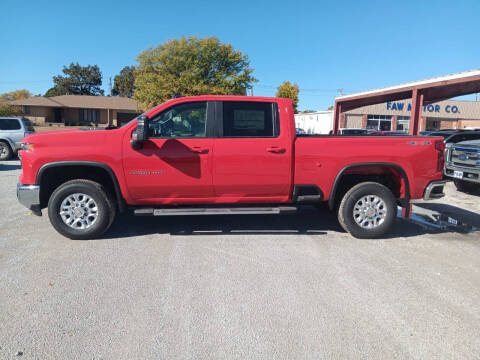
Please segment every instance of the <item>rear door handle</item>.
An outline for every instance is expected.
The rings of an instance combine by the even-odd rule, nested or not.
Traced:
[[[285,148],[281,148],[276,146],[270,146],[272,147],[267,147],[266,151],[273,153],[282,153],[286,152],[286,149]]]
[[[191,148],[192,151],[196,153],[204,154],[209,152],[209,149],[204,147],[199,146],[195,146]]]

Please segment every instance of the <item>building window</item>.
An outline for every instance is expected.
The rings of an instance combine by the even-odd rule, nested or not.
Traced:
[[[391,129],[392,116],[386,115],[368,115],[367,118],[367,129],[383,131],[390,131]]]
[[[31,110],[29,105],[23,105],[21,110],[22,114],[26,115],[30,114]]]
[[[99,123],[100,121],[100,112],[99,110],[89,109],[79,109],[79,121],[82,122],[88,122]]]
[[[397,119],[397,126],[396,130],[408,132],[409,131],[410,117],[408,116],[398,116]]]

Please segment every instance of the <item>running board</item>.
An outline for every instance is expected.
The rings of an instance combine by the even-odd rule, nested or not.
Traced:
[[[297,207],[246,207],[244,208],[162,208],[158,209],[150,208],[143,208],[134,210],[134,215],[139,216],[174,216],[197,215],[235,215],[268,214],[293,213],[297,211]]]

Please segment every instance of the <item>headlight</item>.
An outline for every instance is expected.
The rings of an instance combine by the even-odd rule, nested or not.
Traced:
[[[28,151],[32,151],[34,148],[34,144],[30,143],[21,143],[21,150]]]

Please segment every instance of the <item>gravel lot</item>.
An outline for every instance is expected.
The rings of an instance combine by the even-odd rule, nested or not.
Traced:
[[[224,358],[247,359],[467,359],[480,358],[480,233],[471,227],[480,227],[480,195],[460,194],[449,184],[446,198],[437,202],[417,204],[414,222],[398,219],[390,238],[378,240],[358,240],[341,231],[331,213],[306,206],[296,215],[266,216],[217,216],[154,218],[120,217],[103,240],[74,241],[64,238],[53,230],[45,213],[43,217],[31,216],[16,200],[15,187],[20,170],[18,161],[0,162],[0,359],[53,359],[215,359]]]

